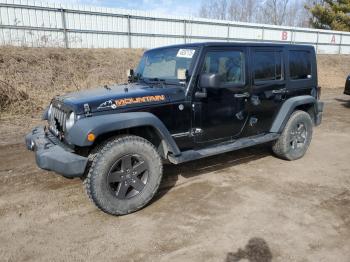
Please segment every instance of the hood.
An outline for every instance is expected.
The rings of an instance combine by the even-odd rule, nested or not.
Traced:
[[[148,106],[152,105],[179,101],[184,99],[184,88],[179,86],[170,85],[166,85],[162,87],[153,87],[145,84],[135,83],[130,84],[114,85],[106,87],[100,87],[66,94],[55,98],[56,101],[64,104],[70,107],[78,114],[84,114],[84,105],[88,103],[91,113],[104,111]]]

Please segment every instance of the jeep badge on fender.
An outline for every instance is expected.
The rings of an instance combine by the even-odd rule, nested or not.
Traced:
[[[64,95],[53,99],[44,114],[44,119],[48,121],[46,127],[36,127],[25,137],[28,149],[35,151],[37,165],[43,169],[53,171],[68,178],[82,177],[88,195],[98,208],[107,213],[115,215],[127,214],[143,208],[155,195],[161,182],[164,161],[177,164],[264,143],[271,142],[274,155],[287,160],[295,160],[304,156],[311,141],[313,128],[322,122],[323,103],[319,101],[320,90],[318,86],[315,50],[312,46],[298,45],[246,43],[194,43],[158,48],[146,51],[135,70],[131,70],[128,84],[106,86]]]

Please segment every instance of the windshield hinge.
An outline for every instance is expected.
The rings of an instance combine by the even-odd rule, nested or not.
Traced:
[[[84,104],[84,112],[86,117],[88,117],[92,115],[91,112],[89,104],[85,103],[87,104]]]

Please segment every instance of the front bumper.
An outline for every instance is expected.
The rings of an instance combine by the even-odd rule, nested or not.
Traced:
[[[324,102],[318,101],[316,105],[316,111],[317,109],[315,120],[315,126],[316,126],[320,125],[322,121],[322,117],[324,106]]]
[[[26,145],[28,149],[35,152],[36,160],[37,165],[44,170],[53,171],[66,177],[72,178],[75,177],[79,177],[83,175],[85,171],[88,160],[88,158],[78,155],[68,148],[64,147],[50,138],[50,136],[46,134],[43,127],[36,127],[30,133],[26,135],[25,139]]]

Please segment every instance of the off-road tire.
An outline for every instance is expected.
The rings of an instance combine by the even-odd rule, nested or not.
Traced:
[[[162,165],[162,161],[155,147],[149,141],[137,136],[125,135],[116,138],[108,142],[102,147],[99,150],[93,160],[87,176],[84,183],[87,194],[92,202],[101,210],[109,214],[116,215],[125,215],[136,211],[148,204],[158,190],[162,177],[163,166]],[[147,180],[142,190],[133,197],[125,199],[118,199],[116,194],[111,190],[111,185],[108,181],[108,177],[111,173],[113,166],[124,157],[132,154],[136,154],[142,157],[148,168],[147,171]]]
[[[300,158],[304,156],[310,144],[312,138],[313,126],[312,120],[309,114],[303,111],[298,110],[294,112],[290,117],[281,135],[278,140],[276,140],[272,148],[275,155],[283,159],[288,160],[295,160]],[[295,136],[295,130],[302,126],[302,124],[305,128],[306,134],[304,143],[300,143],[300,147],[293,148],[293,142],[291,141]]]

